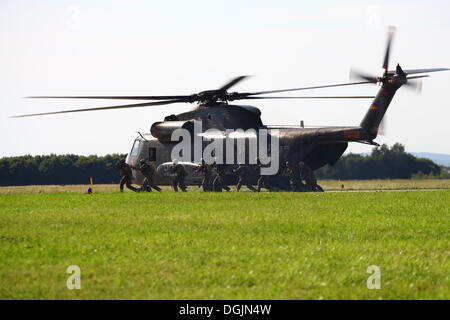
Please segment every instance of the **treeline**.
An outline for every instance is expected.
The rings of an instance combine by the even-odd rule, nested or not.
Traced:
[[[116,154],[101,156],[56,155],[52,154],[47,156],[28,156],[0,158],[0,186],[38,185],[89,184],[89,178],[93,177],[95,183],[119,183],[120,177],[117,171],[109,169],[106,165],[115,163],[119,160],[125,158],[126,154]],[[343,180],[354,179],[405,179],[412,178],[416,179],[433,178],[450,178],[450,174],[444,171],[436,164],[430,160],[416,157],[406,152],[404,146],[397,143],[390,148],[386,145],[374,148],[370,155],[349,154],[343,157],[333,166],[326,166],[316,171],[317,179],[339,179]]]
[[[374,148],[370,155],[365,156],[358,154],[349,154],[344,156],[333,166],[328,165],[316,171],[316,175],[318,179],[339,179],[343,180],[356,179],[390,179],[429,178],[449,178],[447,173],[438,165],[428,159],[418,158],[406,152],[402,144],[396,143],[390,148],[385,144],[379,147]]]
[[[92,176],[95,183],[116,183],[120,180],[120,176],[117,171],[107,168],[107,165],[115,163],[120,159],[124,159],[126,154],[115,154],[98,157],[94,155],[89,156],[67,155],[56,155],[52,154],[47,156],[31,156],[9,157],[0,159],[0,186],[38,185],[53,185],[76,184],[88,184]]]

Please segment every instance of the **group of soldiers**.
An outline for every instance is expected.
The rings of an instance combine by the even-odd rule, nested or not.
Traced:
[[[111,168],[119,171],[122,177],[120,181],[120,191],[123,192],[124,186],[135,192],[139,192],[146,191],[151,193],[153,189],[159,192],[163,191],[154,182],[154,178],[157,172],[155,165],[147,162],[145,159],[141,159],[137,166],[127,164],[124,160],[120,160],[117,164],[108,166]],[[187,189],[184,181],[187,174],[182,164],[179,164],[177,160],[174,160],[172,165],[170,168],[170,172],[173,176],[172,183],[173,190],[177,192],[179,188],[185,193]],[[131,184],[132,180],[132,169],[139,171],[144,177],[143,183],[140,188],[136,188]]]
[[[161,189],[155,185],[154,180],[156,169],[155,165],[148,163],[145,159],[141,159],[138,166],[129,165],[123,160],[119,161],[116,165],[109,166],[121,172],[122,177],[120,181],[120,191],[123,191],[124,186],[135,192],[139,192],[143,191],[150,192],[154,190],[161,192]],[[236,187],[237,191],[240,191],[241,187],[245,186],[250,190],[254,192],[260,192],[262,188],[272,191],[278,191],[280,190],[272,185],[270,179],[271,176],[261,174],[261,170],[264,166],[257,157],[256,164],[242,164],[232,171],[239,177]],[[282,175],[289,177],[290,190],[295,192],[314,191],[324,192],[323,190],[317,183],[313,170],[302,161],[298,162],[298,166],[286,160],[286,167]],[[195,171],[203,177],[200,187],[205,191],[210,191],[221,192],[222,190],[231,191],[225,180],[226,170],[226,165],[217,163],[207,164],[202,158],[201,163]],[[172,165],[169,170],[172,176],[172,187],[176,193],[179,189],[183,192],[187,191],[185,180],[187,173],[184,167],[177,160],[173,160]],[[132,179],[132,169],[139,171],[144,177],[143,185],[139,188],[133,187],[131,183]],[[256,188],[252,184],[256,173],[258,177]]]
[[[222,164],[214,163],[210,165],[205,162],[204,159],[201,159],[201,165],[194,171],[203,176],[201,184],[199,187],[203,187],[203,191],[214,191],[221,192],[224,188],[226,191],[230,191],[230,187],[225,184],[226,165]]]
[[[312,191],[323,192],[323,190],[317,183],[313,170],[302,161],[299,162],[297,167],[294,163],[286,160],[286,167],[282,175],[288,176],[289,180],[291,191],[298,192],[303,192]]]
[[[123,192],[124,185],[129,189],[135,192],[139,192],[144,191],[151,192],[153,189],[161,193],[161,189],[155,185],[154,181],[154,177],[156,172],[156,168],[152,165],[146,162],[145,159],[141,159],[138,166],[131,166],[126,163],[125,160],[120,160],[117,164],[108,166],[111,168],[119,171],[122,177],[120,181],[120,191]],[[139,171],[144,176],[144,180],[142,186],[138,188],[133,187],[131,183],[132,181],[132,168]]]
[[[213,191],[220,192],[223,190],[230,191],[229,187],[226,183],[225,177],[226,173],[226,164],[219,164],[215,162],[209,166],[202,158],[200,166],[194,171],[203,176],[203,177],[200,187],[202,187],[204,191]],[[252,191],[256,192],[260,192],[261,188],[265,188],[272,192],[272,188],[268,182],[268,176],[260,175],[257,184],[257,188],[255,189],[252,184],[252,171],[256,172],[263,166],[257,158],[257,163],[252,165],[246,165],[242,164],[232,171],[240,177],[236,186],[238,192],[242,186],[245,186]]]
[[[261,170],[264,166],[257,157],[256,164],[242,164],[232,171],[239,176],[239,178],[235,189],[239,192],[242,186],[246,186],[250,190],[254,192],[259,192],[264,188],[270,191],[279,191],[279,189],[271,184],[271,176],[261,174]],[[291,191],[298,192],[314,191],[323,192],[323,190],[317,183],[313,170],[303,162],[299,162],[297,166],[287,160],[283,174],[289,178],[290,187]],[[207,165],[203,159],[201,164],[195,171],[203,176],[201,186],[204,191],[222,191],[222,188],[229,192],[229,188],[225,183],[225,165],[213,163],[212,165]],[[255,189],[252,183],[255,174],[259,175]],[[216,173],[215,177],[213,174],[213,169]]]
[[[238,174],[239,178],[238,182],[236,186],[238,192],[244,184],[249,190],[255,192],[260,192],[263,187],[272,192],[274,189],[271,185],[269,179],[270,176],[266,175],[261,175],[261,168],[265,166],[260,162],[259,158],[256,159],[256,164],[252,164],[248,165],[243,164],[239,165],[236,169],[233,170],[234,173]],[[252,184],[252,180],[253,172],[259,175],[258,176],[257,184],[255,189]]]

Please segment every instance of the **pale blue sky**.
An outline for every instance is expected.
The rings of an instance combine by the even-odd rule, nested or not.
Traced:
[[[114,105],[114,101],[25,100],[20,97],[31,95],[116,95],[185,94],[216,88],[236,75],[249,74],[254,76],[234,89],[248,91],[295,87],[348,81],[349,68],[353,65],[364,71],[380,74],[388,24],[397,26],[391,57],[392,68],[398,62],[406,69],[425,67],[450,67],[450,1],[321,1],[129,1],[33,1],[1,0],[0,5],[0,156],[31,154],[66,153],[87,154],[128,153],[136,131],[147,132],[153,122],[162,120],[165,115],[191,110],[192,105],[177,105],[115,111],[96,112],[10,120],[9,115],[106,105]],[[434,74],[424,81],[422,96],[402,88],[395,97],[388,112],[388,135],[376,138],[379,143],[401,142],[411,151],[449,153],[450,72]],[[371,102],[363,100],[319,101],[263,101],[251,104],[261,108],[265,124],[298,124],[302,119],[307,124],[332,125],[358,125]],[[356,87],[304,92],[309,95],[326,95],[375,94],[378,87],[368,85]],[[370,146],[352,144],[348,150],[356,152],[370,151]]]

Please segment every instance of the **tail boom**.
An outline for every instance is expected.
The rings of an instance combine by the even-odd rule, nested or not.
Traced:
[[[366,130],[371,140],[375,139],[377,137],[380,124],[394,96],[396,92],[406,81],[406,77],[402,79],[404,77],[397,76],[383,83],[381,88],[375,97],[371,104],[369,109],[365,115],[361,123],[360,122],[360,127]]]

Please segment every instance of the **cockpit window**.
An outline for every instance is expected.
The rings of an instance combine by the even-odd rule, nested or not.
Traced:
[[[137,156],[139,151],[139,140],[135,140],[131,153],[131,156]]]

